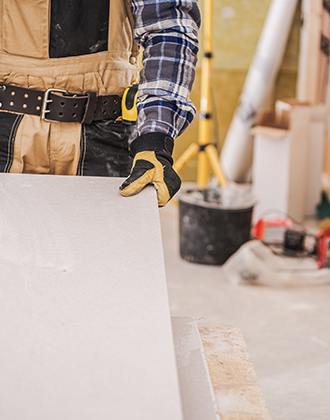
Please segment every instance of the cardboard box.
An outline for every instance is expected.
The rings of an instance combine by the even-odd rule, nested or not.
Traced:
[[[263,115],[258,126],[253,129],[255,139],[253,173],[254,192],[258,201],[255,213],[255,218],[260,218],[267,212],[276,210],[291,216],[300,222],[307,216],[315,215],[315,210],[320,198],[322,187],[322,170],[325,133],[325,107],[321,105],[311,106],[307,103],[298,102],[294,100],[285,100],[276,102],[275,112],[269,113]]]

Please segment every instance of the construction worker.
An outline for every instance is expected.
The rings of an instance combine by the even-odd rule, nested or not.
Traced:
[[[197,0],[0,0],[0,172],[71,175],[128,177],[121,187],[121,195],[126,196],[134,195],[150,183],[157,189],[159,205],[164,206],[180,187],[180,180],[172,167],[172,153],[174,141],[193,119],[195,109],[188,98],[194,80],[200,20]],[[139,75],[138,58],[139,46],[143,46],[143,72]],[[137,106],[139,117],[134,116],[137,86],[139,82]]]

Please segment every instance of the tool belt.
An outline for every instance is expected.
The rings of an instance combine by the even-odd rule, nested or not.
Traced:
[[[91,123],[92,121],[109,120],[117,120],[131,105],[126,103],[126,98],[131,97],[133,91],[136,105],[137,85],[127,88],[124,95],[125,101],[123,104],[122,97],[115,95],[100,96],[95,93],[91,92],[79,94],[72,94],[63,89],[52,88],[45,91],[38,90],[19,87],[14,85],[0,84],[0,111],[5,111],[9,112],[39,116],[42,120],[50,122],[64,122]]]

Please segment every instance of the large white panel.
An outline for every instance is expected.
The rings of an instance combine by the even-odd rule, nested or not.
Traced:
[[[159,218],[154,192],[152,188],[133,198],[125,199],[119,196],[118,187],[120,183],[118,179],[16,175],[2,175],[0,180],[0,419],[12,420],[181,420],[182,416],[169,313],[160,234]]]

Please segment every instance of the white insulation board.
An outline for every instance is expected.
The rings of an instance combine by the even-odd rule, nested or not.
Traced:
[[[182,414],[172,335],[162,251],[159,217],[154,191],[151,187],[138,196],[127,199],[120,197],[118,190],[121,180],[117,179],[0,174],[0,419],[13,420],[156,420],[182,420]]]

